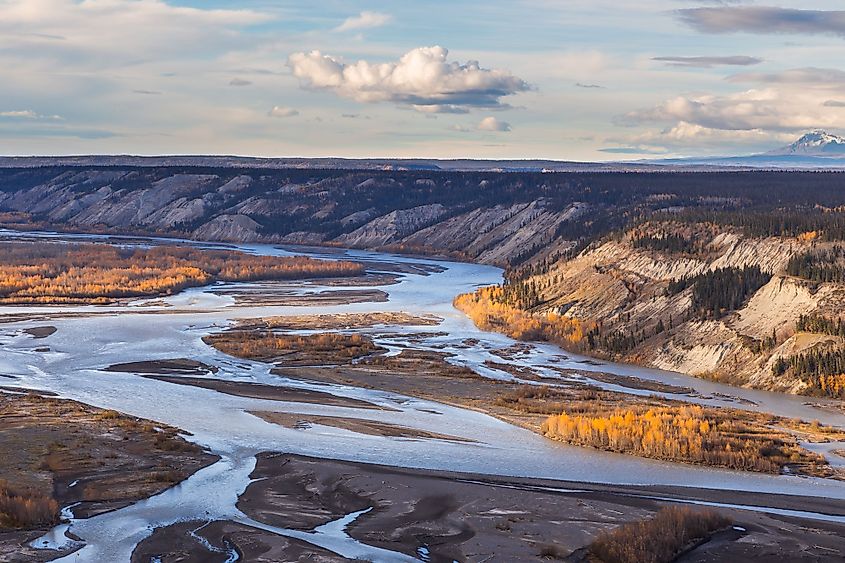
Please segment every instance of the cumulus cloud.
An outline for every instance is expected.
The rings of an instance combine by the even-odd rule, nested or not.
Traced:
[[[756,6],[724,7],[706,7],[677,10],[677,14],[682,21],[699,31],[707,33],[722,33],[741,32],[761,34],[781,33],[790,34],[832,34],[845,36],[845,11],[808,10],[776,7]]]
[[[845,101],[839,100],[826,100],[823,104],[824,107],[841,108],[845,108]]]
[[[761,63],[763,59],[750,56],[662,56],[660,57],[653,57],[652,60],[660,62],[664,62],[672,66],[687,67],[708,68],[716,66],[749,66]]]
[[[330,90],[340,96],[364,103],[391,102],[429,113],[465,113],[473,108],[504,108],[501,98],[531,89],[528,83],[506,71],[482,68],[476,60],[463,64],[447,61],[448,49],[438,46],[417,48],[403,55],[397,62],[383,63],[371,63],[363,60],[349,64],[319,51],[293,53],[288,60],[288,65],[304,88]]]
[[[477,125],[477,129],[481,131],[503,132],[507,132],[511,131],[511,125],[507,122],[498,120],[497,117],[489,116],[482,119]]]
[[[814,90],[798,91],[785,91],[773,88],[755,89],[728,95],[713,95],[709,94],[678,96],[653,107],[628,113],[618,120],[619,124],[632,125],[654,122],[682,124],[687,132],[692,127],[718,130],[741,131],[763,130],[772,131],[794,131],[842,125],[831,113],[821,110],[820,94]]]
[[[269,117],[284,118],[293,117],[299,115],[299,111],[293,108],[282,106],[274,106],[268,113]]]
[[[348,18],[337,27],[334,30],[340,32],[380,27],[385,25],[392,21],[392,16],[388,14],[374,11],[362,11],[359,15]]]

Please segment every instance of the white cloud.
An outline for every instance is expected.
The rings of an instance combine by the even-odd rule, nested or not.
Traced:
[[[385,13],[370,11],[362,11],[359,15],[348,18],[334,29],[339,32],[379,27],[383,26],[392,21],[392,16]]]
[[[728,130],[708,128],[703,126],[682,121],[672,126],[659,130],[651,130],[630,135],[605,139],[606,144],[621,145],[599,150],[606,153],[647,155],[668,154],[679,156],[700,153],[724,156],[729,155],[759,153],[796,140],[795,133],[787,132],[774,132],[762,129],[740,130]]]
[[[77,65],[83,56],[90,56],[100,65],[116,59],[124,63],[126,55],[142,60],[157,55],[192,52],[201,52],[212,40],[225,43],[232,38],[232,30],[267,21],[269,16],[251,10],[203,9],[172,5],[161,0],[6,0],[0,2],[0,47],[38,55],[44,62],[51,59],[71,61]]]
[[[286,118],[295,116],[299,115],[299,111],[295,109],[289,107],[279,106],[275,106],[267,113],[271,117],[282,118]]]
[[[7,111],[0,112],[0,117],[15,118],[34,119],[38,117],[38,116],[34,111],[30,110],[13,110]]]
[[[5,118],[41,120],[60,120],[63,118],[58,115],[43,115],[31,110],[12,110],[10,111],[4,111],[0,112],[0,117]]]
[[[667,56],[653,57],[652,60],[665,63],[671,66],[702,68],[710,68],[716,66],[747,66],[756,65],[762,63],[763,59],[756,57],[740,55],[736,56]]]
[[[482,68],[476,60],[462,64],[447,61],[448,50],[439,46],[417,48],[403,55],[396,63],[372,63],[362,60],[350,65],[318,51],[294,53],[288,58],[288,65],[305,88],[331,90],[341,96],[365,103],[390,102],[414,108],[418,111],[432,113],[464,113],[472,108],[502,108],[507,106],[501,102],[501,98],[531,89],[525,81],[504,70]]]
[[[482,119],[477,126],[477,130],[484,131],[507,132],[511,131],[511,125],[506,122],[498,120],[496,117],[489,116]]]
[[[719,145],[728,142],[739,143],[770,142],[774,140],[787,141],[794,138],[793,133],[781,133],[777,134],[761,129],[739,130],[724,130],[708,128],[703,126],[682,121],[677,124],[658,133],[646,133],[638,136],[637,140],[643,143],[660,144],[675,146],[704,145],[709,146]]]
[[[823,110],[823,103],[829,93],[820,92],[810,89],[786,90],[768,88],[750,90],[728,95],[714,95],[710,94],[677,96],[651,108],[631,112],[619,119],[620,123],[630,125],[653,122],[674,123],[682,122],[708,129],[743,131],[759,130],[778,131],[797,131],[807,129],[843,126],[842,120],[832,112]]]

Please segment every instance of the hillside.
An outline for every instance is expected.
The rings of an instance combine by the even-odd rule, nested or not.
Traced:
[[[562,225],[578,218],[590,205],[579,200],[584,187],[566,187],[551,198],[542,196],[548,185],[533,182],[528,187],[522,177],[498,174],[329,171],[150,168],[56,168],[0,169],[0,207],[3,224],[14,228],[55,228],[94,232],[160,234],[215,241],[308,244],[414,251],[507,265],[524,252],[528,240],[538,249],[554,242]]]
[[[0,225],[13,228],[169,235],[204,240],[329,245],[428,253],[510,267],[553,260],[614,229],[622,228],[637,216],[674,209],[736,211],[781,205],[797,208],[818,203],[828,206],[845,205],[840,174],[757,172],[707,173],[571,173],[325,170],[180,166],[123,166],[118,156],[112,166],[36,166],[0,169]]]
[[[837,359],[845,348],[845,322],[839,320],[845,305],[842,246],[813,232],[798,236],[749,236],[742,228],[726,225],[672,221],[649,221],[598,242],[571,259],[559,260],[543,271],[512,280],[498,300],[541,320],[538,337],[560,341],[566,347],[592,355],[711,378],[736,384],[772,390],[841,397],[845,387]],[[525,319],[504,324],[525,325]]]
[[[483,305],[497,309],[504,318],[490,325],[524,338],[550,338],[585,353],[776,390],[838,396],[845,393],[845,323],[838,320],[845,297],[845,250],[845,175],[836,172],[588,173],[320,170],[166,166],[51,166],[0,169],[0,225],[11,228],[176,236],[205,240],[325,245],[432,254],[504,266],[510,283],[501,291],[464,305],[484,325]]]

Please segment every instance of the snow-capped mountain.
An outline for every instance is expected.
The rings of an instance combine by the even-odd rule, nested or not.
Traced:
[[[790,145],[765,153],[770,156],[787,156],[792,155],[829,157],[834,156],[845,156],[845,138],[830,134],[824,131],[818,130],[806,134]]]

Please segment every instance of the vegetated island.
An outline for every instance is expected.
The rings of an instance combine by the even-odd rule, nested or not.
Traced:
[[[239,282],[263,280],[283,280],[356,276],[364,273],[364,266],[353,262],[320,260],[302,256],[281,257],[257,256],[238,251],[202,249],[170,245],[149,247],[121,247],[109,244],[72,244],[52,242],[0,242],[0,304],[107,304],[119,299],[170,295],[187,288],[207,285],[214,282]]]
[[[489,380],[469,369],[447,363],[445,353],[405,350],[395,356],[384,356],[368,335],[330,332],[305,335],[277,333],[266,329],[267,323],[247,322],[243,326],[262,326],[250,330],[234,329],[206,337],[205,342],[228,354],[241,358],[276,363],[276,373],[289,377],[374,388],[477,409],[551,438],[572,444],[655,459],[777,474],[786,471],[824,477],[842,478],[841,474],[821,455],[802,448],[797,437],[812,441],[825,441],[845,438],[845,432],[817,424],[744,410],[700,406],[676,400],[637,396],[603,390],[584,384],[552,385],[533,385]]]
[[[161,492],[215,461],[216,457],[184,439],[172,427],[67,400],[32,392],[22,393],[11,389],[0,391],[0,481],[0,554],[15,553],[23,560],[44,560],[28,544],[60,521],[60,507],[73,506],[73,516],[84,518],[121,507]]]

